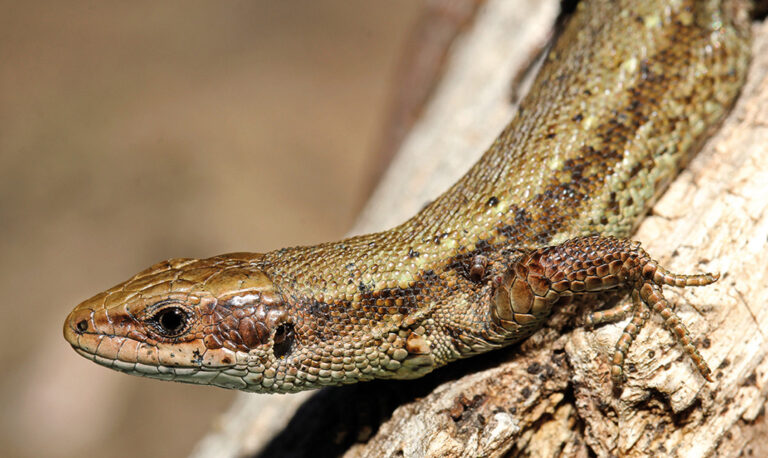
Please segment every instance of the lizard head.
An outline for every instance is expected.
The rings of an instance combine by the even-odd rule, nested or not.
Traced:
[[[260,266],[262,254],[238,253],[206,259],[172,259],[155,265],[124,282],[79,304],[69,315],[64,324],[64,337],[79,354],[97,363],[119,371],[154,378],[256,391],[293,391],[290,384],[281,383],[276,385],[269,373],[290,350],[294,342],[293,327],[282,298]]]

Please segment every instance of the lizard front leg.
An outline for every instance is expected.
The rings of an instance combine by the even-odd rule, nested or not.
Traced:
[[[509,265],[504,273],[493,278],[495,288],[491,296],[491,320],[510,334],[518,333],[527,323],[541,321],[549,314],[555,304],[574,297],[600,293],[611,290],[624,290],[633,297],[633,303],[590,314],[586,320],[588,325],[618,321],[629,315],[632,319],[616,343],[610,375],[616,386],[623,381],[623,363],[629,347],[650,315],[651,310],[661,316],[666,326],[693,361],[704,378],[711,381],[711,370],[692,342],[689,332],[663,294],[662,286],[700,286],[712,283],[719,278],[719,274],[681,275],[672,273],[663,268],[642,249],[639,242],[611,237],[591,236],[571,239],[561,244],[538,249],[519,257]]]

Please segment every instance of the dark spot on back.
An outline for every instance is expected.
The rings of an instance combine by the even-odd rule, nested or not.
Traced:
[[[433,243],[438,244],[440,244],[442,239],[446,237],[447,237],[448,233],[443,233],[436,235],[433,239]]]

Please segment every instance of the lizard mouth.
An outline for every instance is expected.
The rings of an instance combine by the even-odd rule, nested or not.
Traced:
[[[191,376],[199,372],[218,372],[244,365],[244,359],[228,349],[217,350],[206,348],[203,342],[199,340],[180,342],[158,342],[134,331],[122,335],[118,326],[109,326],[110,320],[93,319],[97,312],[86,308],[73,310],[65,322],[63,330],[64,338],[82,356],[101,365],[123,372],[163,379],[177,379],[181,377]]]
[[[248,375],[248,366],[241,357],[226,349],[212,350],[188,344],[171,349],[142,342],[127,337],[88,333],[78,334],[65,331],[65,336],[76,352],[83,357],[96,363],[114,370],[132,375],[170,381],[217,386],[234,389],[244,389],[247,385],[244,377]],[[76,340],[70,340],[73,335],[77,336]]]

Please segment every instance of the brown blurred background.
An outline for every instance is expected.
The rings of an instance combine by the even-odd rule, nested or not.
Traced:
[[[0,277],[1,303],[0,456],[183,456],[229,404],[233,394],[224,390],[154,381],[112,372],[77,356],[60,336],[63,319],[74,304],[167,257],[203,257],[230,251],[258,251],[343,237],[370,183],[366,182],[387,110],[396,64],[423,3],[410,0],[353,2],[340,0],[220,2],[186,1],[152,2],[46,1],[16,2],[1,0],[0,17]]]

